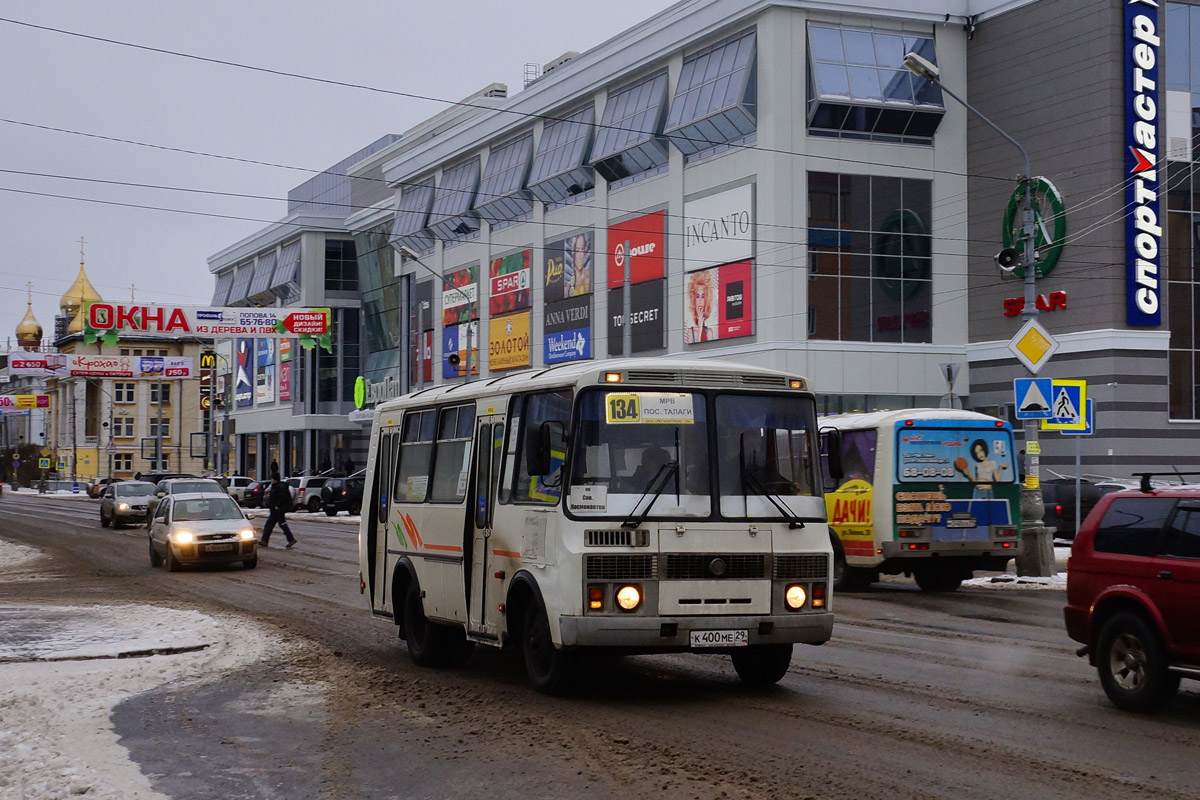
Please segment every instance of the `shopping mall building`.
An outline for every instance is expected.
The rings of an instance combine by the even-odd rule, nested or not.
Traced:
[[[1000,271],[993,258],[1022,223],[1010,201],[1024,167],[1020,151],[948,94],[964,98],[1028,150],[1038,191],[1038,320],[1058,345],[1038,377],[1086,380],[1097,410],[1095,435],[1080,439],[1085,472],[1124,476],[1136,468],[1200,468],[1193,267],[1200,210],[1192,191],[1194,97],[1200,99],[1200,5],[1144,0],[875,0],[871,2],[686,0],[583,53],[565,53],[512,93],[495,84],[398,137],[385,137],[322,178],[347,197],[308,220],[297,214],[210,259],[221,304],[301,302],[339,307],[337,351],[304,372],[310,396],[337,398],[318,408],[251,391],[233,407],[241,453],[303,440],[294,465],[330,449],[361,453],[366,442],[348,419],[318,421],[341,439],[268,438],[320,411],[345,414],[351,367],[366,379],[366,404],[424,385],[628,353],[729,359],[807,375],[821,393],[824,412],[957,403],[1012,417],[1015,379],[1030,375],[1008,346],[1021,327],[1022,281]],[[1043,434],[1043,471],[1074,472],[1075,440]],[[303,241],[295,291],[276,285],[290,240]],[[903,68],[908,51],[936,64],[947,93]],[[258,275],[262,258],[270,260],[270,278]]]

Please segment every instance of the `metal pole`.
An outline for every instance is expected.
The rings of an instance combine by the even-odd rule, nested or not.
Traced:
[[[626,239],[624,243],[624,269],[622,327],[622,354],[627,357],[632,355],[631,284],[631,263],[632,257],[630,240]]]
[[[154,471],[163,471],[162,460],[162,399],[163,384],[161,374],[157,380],[157,424],[155,446],[155,460]]]
[[[424,357],[425,339],[423,327],[424,323],[424,301],[418,300],[417,317],[416,345],[415,349],[416,357],[416,368],[418,375],[418,380],[417,384],[420,389],[424,389]]]
[[[468,309],[467,334],[466,382],[470,382],[470,374],[471,355],[470,340],[471,328],[470,311],[472,304],[470,297],[459,287],[455,286],[443,275],[422,262],[416,252],[407,247],[401,247],[401,254],[404,259],[414,262],[436,277],[447,287],[457,292],[466,301]]]

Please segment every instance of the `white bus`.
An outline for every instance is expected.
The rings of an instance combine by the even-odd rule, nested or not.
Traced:
[[[776,683],[787,671],[794,643],[821,644],[831,637],[833,617],[830,605],[831,548],[822,490],[814,396],[805,378],[729,363],[658,358],[582,362],[420,391],[379,406],[374,414],[360,535],[361,588],[375,615],[393,620],[417,665],[430,666],[465,660],[474,643],[520,649],[531,680],[539,690],[554,694],[569,687],[573,662],[586,647],[622,653],[701,652],[729,654],[743,682]]]
[[[839,430],[836,461],[840,477],[825,475],[829,523],[841,540],[842,550],[835,559],[836,590],[861,590],[878,579],[880,573],[912,575],[924,591],[954,591],[977,570],[1003,571],[1010,559],[1021,552],[1018,465],[1010,423],[983,414],[949,409],[909,409],[821,417],[822,430]]]

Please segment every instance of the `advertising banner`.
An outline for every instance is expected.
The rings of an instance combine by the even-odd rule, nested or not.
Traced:
[[[131,305],[96,302],[87,307],[87,326],[97,331],[140,332],[173,334],[178,335],[284,337],[303,334],[316,335],[328,333],[330,329],[330,308],[265,308]]]
[[[260,339],[256,339],[256,365],[255,386],[256,406],[275,403],[275,343],[273,339]]]
[[[662,349],[666,346],[665,331],[666,279],[634,284],[631,288],[632,352],[636,353]],[[623,288],[609,290],[608,305],[608,351],[610,357],[620,356],[623,351]]]
[[[530,334],[531,311],[524,311],[502,317],[497,317],[489,319],[489,369],[494,370],[502,370],[531,367]]]
[[[278,365],[279,373],[278,384],[279,402],[287,402],[292,400],[291,391],[291,380],[293,363],[289,361],[285,361]]]
[[[450,285],[443,285],[442,295],[443,326],[447,327],[461,324],[478,318],[478,264],[451,272],[445,276]]]
[[[278,345],[278,360],[280,364],[292,361],[293,344],[293,340],[289,338],[284,338],[279,340]]]
[[[410,301],[410,330],[415,331],[419,330],[432,331],[436,326],[433,309],[434,285],[434,280],[427,280],[416,283]]]
[[[239,338],[236,343],[235,359],[236,363],[234,393],[236,406],[240,408],[252,406],[254,395],[254,377],[255,369],[254,346],[254,339],[248,338]]]
[[[545,270],[544,279],[545,299],[547,303],[573,297],[590,294],[592,290],[592,281],[594,245],[594,235],[592,231],[587,231],[563,239],[547,243],[545,247]]]
[[[684,342],[691,344],[747,336],[753,333],[752,295],[751,290],[752,265],[749,260],[701,270],[688,274],[685,279]]]
[[[685,271],[753,258],[753,185],[748,184],[697,200],[684,203],[684,250],[683,254]]]
[[[491,261],[489,269],[489,311],[493,316],[512,312],[521,309],[529,308],[531,304],[531,250],[524,250]]]
[[[608,229],[607,286],[611,289],[621,286],[624,282],[625,261],[629,259],[631,282],[635,284],[665,277],[665,211],[658,211],[612,225]]]
[[[1166,220],[1160,215],[1158,174],[1166,168],[1161,164],[1158,144],[1160,111],[1165,106],[1160,97],[1160,48],[1162,31],[1158,30],[1158,4],[1127,2],[1123,5],[1125,140],[1123,149],[1126,169],[1125,214],[1126,242],[1126,323],[1131,326],[1157,327],[1161,325],[1160,253]],[[1181,41],[1188,41],[1187,34],[1179,34]]]
[[[0,408],[5,409],[23,410],[39,408],[50,408],[50,395],[0,395]]]
[[[413,375],[410,388],[416,386],[420,381],[431,382],[433,371],[433,331],[425,331],[416,335],[415,344],[411,354],[410,363],[410,374]]]
[[[75,355],[40,353],[23,353],[10,357],[9,372],[13,375],[37,376],[106,377],[133,379],[190,378],[195,376],[193,357]]]
[[[479,375],[478,342],[479,333],[477,320],[473,322],[449,326],[443,329],[443,378],[465,377],[467,365],[467,348],[469,339],[471,347],[470,367],[472,375]],[[458,364],[452,364],[449,356],[457,353],[458,359]]]
[[[587,295],[547,304],[544,319],[544,363],[548,365],[575,360],[592,358],[591,345],[592,334],[591,319],[591,296]]]

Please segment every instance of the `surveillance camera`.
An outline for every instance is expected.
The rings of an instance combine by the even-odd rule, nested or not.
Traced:
[[[937,79],[940,73],[940,69],[934,64],[928,60],[914,52],[908,52],[903,59],[903,66],[915,74],[928,80],[933,81]]]

